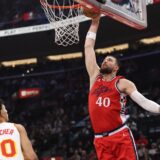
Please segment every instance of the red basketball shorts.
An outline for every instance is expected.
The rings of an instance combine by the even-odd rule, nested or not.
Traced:
[[[96,137],[95,136],[94,143],[98,158],[98,160],[138,160],[138,157],[134,140],[131,132],[129,128],[124,126],[122,130],[114,131],[114,133],[109,135],[109,136],[100,137]]]

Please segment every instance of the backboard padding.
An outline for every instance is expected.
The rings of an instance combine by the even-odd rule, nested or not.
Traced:
[[[106,2],[107,3],[103,4],[95,0],[78,0],[79,2],[89,6],[89,5],[96,9],[100,9],[102,13],[116,20],[126,24],[130,26],[138,29],[142,29],[147,27],[147,21],[146,4],[146,0],[120,0],[117,2],[119,0],[114,1],[115,0],[106,0]]]

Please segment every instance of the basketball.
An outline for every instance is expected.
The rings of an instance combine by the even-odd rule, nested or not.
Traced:
[[[95,18],[100,14],[100,10],[96,10],[85,7],[82,7],[83,13],[85,16],[91,18]]]

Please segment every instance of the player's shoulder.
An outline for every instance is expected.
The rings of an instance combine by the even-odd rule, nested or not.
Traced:
[[[117,88],[123,93],[124,91],[125,93],[127,89],[133,87],[135,87],[135,85],[132,81],[125,78],[123,79],[119,79],[119,81],[117,85]]]
[[[130,80],[122,76],[123,77],[119,78],[119,83],[124,84],[131,84],[132,82],[132,84],[134,83]]]
[[[21,124],[14,123],[14,125],[18,130],[18,131],[22,132],[25,131],[25,127]]]

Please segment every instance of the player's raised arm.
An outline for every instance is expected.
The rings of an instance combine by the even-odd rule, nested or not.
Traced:
[[[15,126],[18,130],[20,134],[21,142],[22,149],[24,157],[25,160],[38,160],[38,158],[32,147],[32,145],[28,137],[27,133],[25,129],[22,125],[18,124],[15,124]]]
[[[88,32],[86,36],[85,44],[84,48],[85,46],[85,60],[86,68],[90,78],[90,82],[94,81],[96,76],[98,75],[99,71],[99,67],[96,60],[96,57],[94,49],[96,37],[97,32],[99,24],[100,16],[99,14],[97,17],[92,19],[91,25]]]
[[[130,96],[131,99],[144,109],[150,112],[155,113],[160,113],[160,105],[151,100],[148,99],[141,94],[137,89],[134,83],[126,79],[121,79],[119,82],[118,86],[119,90],[125,93]]]

